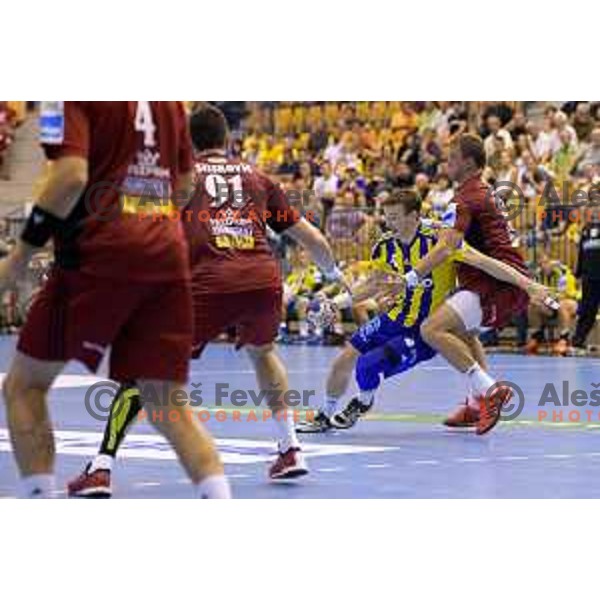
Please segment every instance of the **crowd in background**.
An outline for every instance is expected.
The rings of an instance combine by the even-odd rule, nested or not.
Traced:
[[[296,192],[299,209],[316,215],[316,222],[329,238],[336,256],[345,268],[367,261],[382,221],[380,202],[393,187],[413,186],[423,199],[424,217],[441,216],[454,193],[447,172],[448,150],[453,137],[465,131],[477,132],[483,139],[488,161],[483,177],[491,183],[506,181],[521,189],[525,204],[511,221],[513,243],[523,249],[535,274],[567,301],[579,301],[581,287],[574,276],[582,272],[578,259],[584,223],[566,208],[575,189],[587,192],[600,185],[600,102],[436,102],[220,102],[234,131],[231,152],[276,178],[287,190]],[[15,131],[27,108],[25,102],[0,102],[0,177],[10,177],[7,158]],[[312,278],[302,272],[304,261],[281,239],[274,239],[274,243],[286,266],[286,274],[296,282]],[[5,331],[19,324],[20,304],[10,294],[3,299],[0,326]],[[10,247],[13,237],[4,226],[0,232],[0,255]],[[36,287],[45,268],[45,259],[32,269],[32,288]],[[527,323],[518,323],[518,342],[527,345]],[[559,341],[564,338],[565,318],[560,322]],[[537,321],[532,339],[541,340]],[[567,326],[574,329],[574,317]],[[564,206],[550,210],[556,203]]]
[[[232,152],[277,178],[286,188],[301,192],[303,209],[319,215],[319,224],[328,236],[339,260],[347,264],[368,258],[372,242],[378,234],[380,218],[379,202],[392,187],[414,186],[424,200],[424,216],[440,216],[454,194],[447,172],[448,148],[453,137],[465,131],[477,132],[483,138],[488,163],[483,175],[489,183],[510,182],[522,191],[523,209],[514,213],[510,223],[514,244],[522,248],[536,276],[545,280],[568,305],[580,297],[580,284],[566,286],[581,269],[578,263],[581,234],[586,218],[583,212],[572,209],[574,192],[600,191],[600,103],[586,102],[542,103],[538,102],[321,102],[247,103],[245,119],[234,118],[234,126],[238,131]],[[564,349],[568,331],[563,318],[557,326],[557,347]],[[527,345],[527,324],[519,323],[519,344]],[[287,257],[293,271],[295,259],[288,251]],[[533,341],[541,339],[537,322]],[[594,206],[592,193],[584,206]],[[568,322],[569,336],[574,326],[574,318]]]
[[[10,179],[10,150],[14,141],[16,130],[18,123],[17,113],[11,105],[10,101],[0,101],[0,181]]]

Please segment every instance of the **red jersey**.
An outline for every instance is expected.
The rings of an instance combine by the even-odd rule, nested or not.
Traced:
[[[451,204],[450,213],[455,212],[452,219],[454,228],[464,234],[465,241],[475,249],[487,255],[511,266],[524,274],[528,272],[523,257],[519,251],[512,246],[508,225],[505,218],[500,211],[491,195],[489,186],[483,182],[479,176],[474,176],[463,183],[457,191]],[[458,275],[460,287],[482,293],[507,285],[501,283],[474,267],[464,264],[458,263]]]
[[[176,281],[190,278],[187,248],[180,221],[166,217],[179,177],[192,169],[192,149],[184,110],[180,102],[131,101],[113,102],[43,102],[40,117],[41,142],[48,160],[69,156],[83,157],[89,162],[88,183],[74,210],[68,218],[65,232],[55,239],[57,265],[70,269],[78,269],[90,275],[126,281]],[[153,218],[151,212],[156,209],[165,211],[160,218]]]
[[[299,221],[301,215],[290,206],[282,188],[252,166],[237,159],[228,159],[222,153],[201,157],[194,167],[195,189],[192,199],[183,212],[183,222],[189,246],[195,293],[233,293],[281,286],[281,276],[279,264],[270,246],[267,235],[267,225],[279,234]]]

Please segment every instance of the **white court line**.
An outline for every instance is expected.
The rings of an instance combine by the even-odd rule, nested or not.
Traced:
[[[389,468],[393,465],[387,464],[368,464],[367,463],[366,468],[371,469],[382,469]]]
[[[417,460],[409,461],[409,464],[418,465],[436,465],[440,464],[440,460],[424,459],[422,460]]]
[[[224,464],[250,464],[271,462],[274,458],[275,444],[266,440],[231,438],[220,438],[215,440]],[[120,457],[165,461],[176,461],[177,457],[169,444],[163,437],[156,434],[130,434],[126,439],[120,451]],[[61,455],[88,456],[95,456],[103,434],[98,432],[75,430],[55,430],[56,452]],[[329,444],[307,443],[302,445],[305,455],[310,458],[368,453],[379,453],[396,449],[395,447],[340,444]],[[0,427],[0,452],[13,452],[7,429]]]
[[[547,454],[542,456],[544,457],[542,458],[553,459],[558,459],[558,460],[574,458],[574,455],[568,454]]]
[[[513,456],[507,456],[499,457],[495,460],[504,461],[518,461],[529,460],[530,456],[521,456],[515,455]]]
[[[153,487],[158,487],[162,485],[160,482],[155,482],[150,481],[146,482],[139,482],[134,484],[134,487],[142,488]]]
[[[482,457],[467,457],[463,458],[459,458],[455,459],[454,458],[455,462],[464,463],[478,463],[487,462],[487,459]]]
[[[317,472],[324,473],[332,473],[341,472],[345,471],[345,469],[341,467],[327,467],[325,468],[321,468],[317,469]]]

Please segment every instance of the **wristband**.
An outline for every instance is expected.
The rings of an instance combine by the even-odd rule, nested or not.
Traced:
[[[406,282],[408,288],[414,288],[418,286],[421,280],[418,274],[415,270],[412,270],[404,274],[404,278]]]
[[[55,234],[61,230],[64,224],[63,220],[35,204],[28,218],[21,236],[21,240],[28,245],[38,248],[43,247]]]

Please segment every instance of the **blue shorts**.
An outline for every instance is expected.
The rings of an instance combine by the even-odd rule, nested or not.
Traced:
[[[363,356],[368,354],[378,349],[389,347],[389,352],[386,353],[385,365],[381,365],[385,378],[404,371],[420,363],[431,359],[436,355],[436,351],[421,338],[419,325],[412,327],[406,327],[391,319],[386,315],[379,315],[357,330],[350,340],[350,344]],[[398,354],[399,348],[403,354],[409,349],[410,360],[395,361],[394,356]]]

